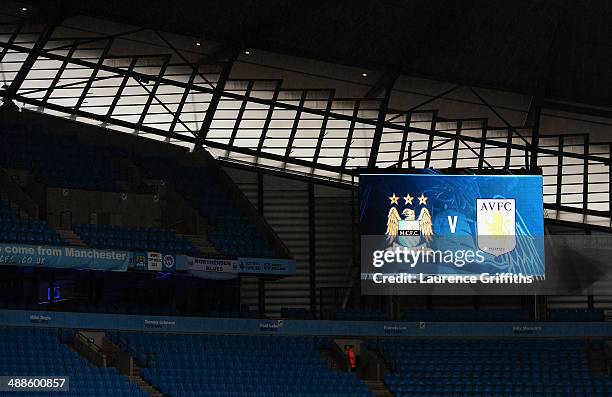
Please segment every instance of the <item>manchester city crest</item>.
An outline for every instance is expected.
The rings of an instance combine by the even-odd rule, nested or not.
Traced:
[[[388,244],[392,247],[397,245],[411,249],[418,248],[425,248],[429,242],[433,240],[434,235],[432,215],[427,206],[428,197],[423,194],[419,197],[416,197],[420,202],[414,203],[415,198],[408,193],[405,197],[401,197],[404,201],[404,207],[401,213],[398,211],[400,197],[393,193],[389,198],[391,202],[391,206],[388,213],[386,234]]]

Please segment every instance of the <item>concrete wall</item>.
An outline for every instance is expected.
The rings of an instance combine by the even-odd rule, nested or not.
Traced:
[[[110,224],[128,226],[151,227],[160,227],[161,209],[159,201],[155,202],[153,195],[142,194],[90,191],[54,188],[47,188],[47,219],[50,227],[61,228],[67,228],[67,211],[72,213],[72,225],[80,223],[92,223],[91,213],[98,213],[98,223],[103,223],[101,213],[110,213]]]

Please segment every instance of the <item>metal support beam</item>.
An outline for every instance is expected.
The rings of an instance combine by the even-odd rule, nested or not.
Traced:
[[[174,112],[165,103],[155,96],[152,98],[155,99],[160,106],[169,114],[174,115]],[[188,125],[185,124],[179,117],[178,120],[178,124],[180,124],[184,127],[186,131],[190,132],[194,137],[196,136],[195,132],[190,129]],[[139,84],[150,96],[151,92],[142,81],[138,81]]]
[[[223,93],[225,90],[225,86],[230,74],[234,61],[238,54],[237,53],[224,64],[220,74],[210,102],[200,129],[197,136],[197,141],[196,145],[201,146],[201,144],[206,138],[213,120],[214,116]]]
[[[433,150],[434,133],[430,133],[428,141],[428,145],[426,153],[425,164],[425,168],[429,168],[430,167],[431,159],[431,154]],[[434,132],[436,129],[437,115],[437,111],[432,115],[431,128],[430,132]]]
[[[57,40],[65,41],[68,40],[80,40],[80,44],[89,44],[97,41],[108,40],[113,40],[120,37],[140,32],[147,29],[142,28],[138,28],[127,31],[115,34],[105,36],[101,36],[90,38],[85,38],[81,37],[77,38],[64,37],[56,39]],[[72,47],[70,43],[69,45],[64,45],[57,47],[53,47],[45,50],[50,52],[53,51],[57,51]]]
[[[269,108],[266,119],[263,126],[259,142],[257,148],[257,153],[261,153],[263,148],[269,126],[271,122],[275,106],[277,102],[281,85],[280,81],[276,84],[271,103],[269,104]]]
[[[212,88],[214,88],[214,86],[203,74],[199,72],[199,65],[203,63],[201,61],[194,64],[187,59],[169,40],[167,40],[165,36],[158,31],[155,31],[156,35],[180,58],[182,59],[184,63],[190,65],[196,69],[198,75]]]
[[[8,43],[12,45],[21,31],[23,25],[19,25],[13,32],[9,38]],[[0,62],[2,62],[8,51],[8,47],[4,47],[0,53]]]
[[[164,60],[161,67],[156,79],[153,87],[149,93],[147,101],[137,122],[135,126],[139,129],[142,125],[151,105],[160,84],[160,79],[164,76],[169,63],[171,56],[167,55]],[[129,73],[125,75],[133,77],[135,76],[131,73]]]
[[[612,227],[612,164],[608,163],[608,179],[609,177],[608,186],[608,210],[609,214],[607,214],[611,217],[609,226]],[[612,144],[608,146],[608,152],[611,159],[612,159]]]
[[[360,100],[356,100],[355,103],[353,112],[347,136],[347,140],[344,147],[344,152],[342,158],[341,165],[341,169],[345,169],[348,161],[348,156],[350,149],[351,144],[352,146],[352,139],[354,132],[356,120],[359,113],[360,105],[361,104]]]
[[[92,73],[83,90],[77,102],[74,107],[75,110],[79,110],[80,107],[83,103],[86,97],[88,92],[92,85],[100,69],[100,67],[103,63],[114,42],[114,38],[108,39],[108,41],[100,56],[99,60],[94,68]]]
[[[392,90],[393,89],[389,88],[385,91],[385,94],[382,101],[381,101],[376,125],[369,159],[368,164],[368,168],[375,168],[376,164],[381,141],[389,102]]]
[[[584,160],[583,171],[583,210],[587,211],[588,207],[589,183],[588,184],[589,174],[589,163],[587,159]],[[584,154],[589,155],[589,136],[588,134],[584,136]]]
[[[335,90],[332,90],[328,99],[325,114],[323,118],[321,127],[320,129],[316,147],[313,156],[313,163],[317,163],[320,153],[324,137],[326,134],[327,125],[329,118],[335,95]]]
[[[129,74],[124,75],[119,87],[107,112],[107,119],[109,122],[116,106],[120,99],[129,79]],[[129,72],[133,71],[137,62],[138,62],[138,58],[133,58],[128,67]]]
[[[364,97],[366,99],[373,99],[378,97],[382,93],[386,90],[391,89],[397,79],[400,75],[399,70],[392,70],[384,72],[373,86],[367,92]]]
[[[234,147],[234,143],[242,120],[244,113],[248,103],[249,98],[253,89],[254,81],[250,80],[248,83],[245,93],[245,97],[242,102],[232,131],[230,139],[228,143],[228,151],[232,151]]]
[[[10,85],[7,89],[4,96],[6,101],[9,101],[13,99],[29,73],[32,67],[38,58],[39,52],[43,50],[47,42],[53,33],[57,25],[57,21],[46,26],[45,28],[36,41],[32,49],[28,51],[28,55]],[[4,46],[4,49],[8,49],[11,47]]]
[[[520,137],[527,146],[529,146],[529,142],[497,111],[494,107],[490,104],[472,87],[470,87],[470,90],[481,102],[483,104],[510,129],[510,131]]]
[[[47,102],[55,89],[60,79],[68,64],[69,60],[73,55],[79,44],[79,39],[74,40],[64,60],[60,66],[49,87],[45,93],[43,97],[43,103]]]
[[[412,107],[409,110],[399,113],[386,121],[390,122],[402,116],[402,115],[411,113],[428,104],[438,99],[440,99],[458,89],[462,87],[461,85],[457,85],[445,91],[424,101]]]
[[[565,112],[592,116],[601,118],[605,118],[612,119],[612,110],[591,107],[574,104],[565,103],[543,100],[541,104],[541,108],[546,109],[556,110]]]
[[[563,169],[563,158],[564,136],[560,134],[558,143],[559,145],[558,149],[557,162],[557,174],[556,197],[555,202],[558,206],[562,204],[562,191]]]
[[[290,155],[293,150],[293,145],[299,124],[301,114],[301,110],[304,106],[308,91],[303,89],[300,99],[299,104],[299,109],[296,113],[296,116],[294,118],[292,127],[286,149],[285,153],[285,157],[288,159]]]
[[[462,144],[476,156],[480,155],[479,154],[476,150],[467,143],[464,141],[462,137],[458,137],[458,141]],[[492,168],[493,168],[491,164],[485,159],[483,157],[483,162],[485,163],[487,167]]]
[[[505,157],[505,163],[504,168],[509,168],[511,164],[511,154],[512,146],[511,146],[513,138],[512,130],[509,127],[507,130],[507,141]]]
[[[451,162],[451,168],[456,168],[457,166],[457,161],[458,157],[460,140],[462,127],[462,123],[460,119],[459,121],[457,121],[456,129],[456,133],[457,135],[454,142],[453,151]]]
[[[485,155],[485,150],[486,144],[485,146],[487,132],[488,130],[488,121],[486,118],[484,121],[483,119],[482,136],[482,142],[481,140],[480,147],[478,157],[478,169],[482,169]]]
[[[180,119],[180,117],[183,108],[186,101],[194,80],[198,69],[194,68],[191,73],[186,88],[185,88],[182,96],[176,111],[174,114],[169,131],[173,133],[177,123]],[[199,142],[196,138],[196,144]]]
[[[262,218],[264,215],[264,207],[265,209],[264,200],[265,200],[264,193],[264,176],[262,172],[257,172],[257,207],[258,213]],[[265,314],[266,310],[266,305],[265,280],[259,277],[258,282],[258,306],[260,314]]]
[[[540,98],[534,97],[533,99],[532,97],[533,113],[532,137],[531,142],[531,155],[529,163],[529,167],[533,168],[538,166],[538,151],[540,135],[540,123],[541,113]]]
[[[408,142],[409,134],[408,128],[410,125],[412,114],[411,112],[410,112],[406,114],[405,123],[406,128],[403,133],[402,136],[402,140],[399,153],[399,160],[398,164],[399,168],[403,168],[404,166],[404,161],[406,157],[405,155],[407,143]]]
[[[315,217],[315,199],[314,184],[312,181],[308,183],[308,211],[309,221],[308,225],[309,235],[309,276],[310,310],[312,314],[316,313],[317,300],[316,291],[316,248]]]

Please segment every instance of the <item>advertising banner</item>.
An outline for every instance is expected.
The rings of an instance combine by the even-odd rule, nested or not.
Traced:
[[[438,322],[335,321],[331,320],[284,320],[158,316],[152,316],[44,311],[0,310],[0,325],[8,326],[135,330],[151,332],[187,332],[192,333],[301,335],[369,337],[492,337],[515,338],[554,337],[609,337],[612,333],[612,323],[608,322],[553,323],[549,322],[488,323]]]
[[[238,260],[223,259],[205,258],[187,257],[187,263],[188,271],[195,276],[203,278],[214,279],[230,279],[238,277]]]
[[[247,258],[238,258],[238,270],[240,274],[272,275],[287,276],[294,275],[295,273],[296,264],[294,260],[284,259]]]
[[[131,263],[131,268],[143,271],[152,271],[171,272],[183,270],[187,270],[186,255],[165,254],[157,252],[139,252],[133,253],[133,257]]]
[[[147,270],[147,254],[148,253],[144,252],[143,253],[139,252],[140,253],[133,253],[132,264],[131,268],[132,267],[137,270]]]
[[[108,271],[126,271],[130,262],[131,254],[125,251],[105,250],[83,247],[30,245],[3,243],[0,246],[0,265],[33,266],[44,267],[86,269]]]
[[[152,271],[162,271],[162,254],[158,252],[147,252],[147,270]]]
[[[162,267],[163,271],[168,272],[172,272],[176,271],[177,267],[177,265],[176,256],[171,254],[164,254],[162,258]]]

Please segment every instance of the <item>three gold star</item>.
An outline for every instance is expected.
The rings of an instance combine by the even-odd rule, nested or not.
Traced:
[[[405,197],[403,197],[397,196],[394,192],[393,195],[388,197],[391,202],[391,205],[399,205],[399,199],[402,198],[405,200],[405,205],[413,205],[413,201],[415,197],[410,196],[409,192]],[[419,204],[420,205],[427,205],[427,203],[428,197],[424,196],[423,192],[419,198],[418,196]]]

